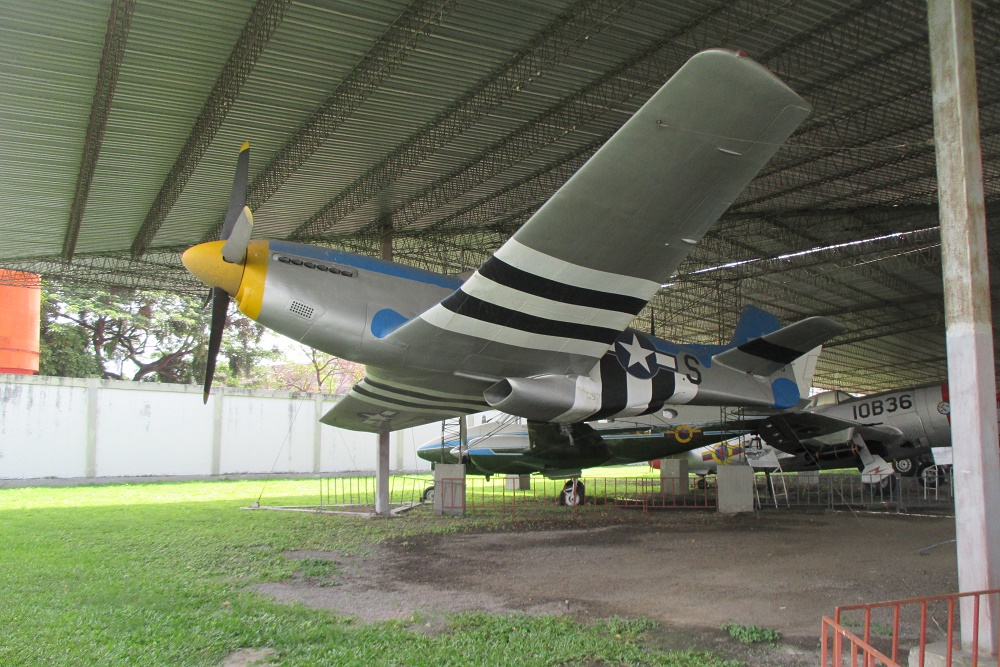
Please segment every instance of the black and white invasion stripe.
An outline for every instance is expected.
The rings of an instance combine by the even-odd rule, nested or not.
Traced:
[[[489,408],[484,400],[476,400],[468,395],[443,392],[403,384],[369,376],[353,387],[350,394],[364,402],[388,408],[404,409],[411,412],[435,415],[443,412],[451,414],[473,414]]]
[[[547,350],[600,358],[660,287],[656,282],[630,276],[609,273],[574,264],[542,253],[511,239],[455,293],[420,316],[436,327],[478,338],[530,349]]]

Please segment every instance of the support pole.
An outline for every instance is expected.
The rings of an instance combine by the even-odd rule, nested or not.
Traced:
[[[998,446],[996,387],[981,155],[970,0],[928,0],[928,13],[941,232],[954,473],[959,592],[1000,588],[1000,522],[989,520],[988,513],[1000,507],[1000,452]],[[979,655],[997,655],[997,604],[995,596],[980,607]],[[968,650],[973,640],[973,608],[970,600],[960,606],[962,647]]]
[[[376,488],[375,513],[379,515],[389,515],[389,507],[390,431],[380,431],[378,435],[378,451],[376,463]]]
[[[390,436],[388,430],[378,432],[378,449],[376,467],[376,497],[375,510],[376,514],[388,516],[390,510],[389,505]],[[380,254],[381,258],[388,261],[392,261],[392,225],[391,214],[387,214],[381,220]]]

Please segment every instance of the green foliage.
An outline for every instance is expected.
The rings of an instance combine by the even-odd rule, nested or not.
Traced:
[[[734,623],[727,623],[722,626],[722,629],[728,632],[731,637],[742,643],[777,643],[780,639],[780,634],[777,630],[770,628],[762,628],[758,626],[752,625],[747,626]]]
[[[210,316],[201,297],[154,292],[61,285],[43,289],[40,373],[50,375],[187,383],[203,382]],[[264,328],[236,312],[231,312],[223,337],[222,358],[216,381],[221,384],[253,383],[262,373],[258,370],[260,362],[277,356],[277,351],[261,349],[259,344]]]
[[[316,480],[264,482],[256,481],[10,489],[0,489],[0,539],[5,555],[0,561],[0,588],[5,594],[0,610],[0,664],[11,667],[26,665],[215,665],[236,649],[268,647],[276,651],[269,665],[458,665],[491,666],[593,664],[680,667],[730,667],[734,664],[697,651],[663,652],[642,644],[653,623],[614,617],[583,625],[567,617],[467,614],[455,617],[446,631],[430,636],[412,621],[364,624],[297,604],[282,604],[252,590],[247,584],[319,575],[336,583],[338,568],[328,560],[286,558],[284,551],[319,550],[361,555],[383,540],[456,530],[456,522],[420,516],[394,521],[363,521],[345,516],[238,510],[267,492],[265,504],[302,504],[316,498]]]
[[[74,325],[53,321],[43,320],[40,333],[39,375],[48,376],[76,377],[85,378],[91,377],[98,378],[103,377],[103,370],[99,362],[89,349],[89,342],[85,330]]]

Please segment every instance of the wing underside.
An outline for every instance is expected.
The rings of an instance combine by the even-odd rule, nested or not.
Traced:
[[[375,432],[393,431],[475,413],[489,409],[482,397],[483,384],[442,374],[409,374],[401,378],[395,373],[390,381],[386,372],[368,367],[365,378],[319,420],[324,424],[352,430]]]
[[[868,425],[814,413],[801,412],[774,415],[761,422],[759,433],[770,446],[789,454],[814,453],[826,448],[849,447],[851,439],[856,432],[867,441],[884,441],[896,439],[899,431],[875,425]]]

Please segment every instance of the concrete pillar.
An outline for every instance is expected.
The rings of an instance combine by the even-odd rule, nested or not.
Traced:
[[[376,492],[375,513],[379,515],[389,515],[389,488],[390,434],[387,430],[378,434],[378,449],[376,461]]]
[[[992,324],[981,152],[976,85],[971,0],[928,0],[928,14],[942,256],[953,455],[959,592],[1000,588],[1000,522],[990,521],[987,514],[1000,506],[1000,473]],[[995,597],[980,608],[979,629],[980,655],[997,654],[997,603]],[[960,604],[961,643],[966,647],[972,644],[973,610],[971,599]]]
[[[505,475],[504,486],[505,490],[530,490],[530,475]]]
[[[324,427],[320,420],[324,413],[323,406],[324,398],[322,394],[316,394],[314,398],[313,438],[312,467],[312,472],[315,474],[321,472],[321,462],[322,430]]]
[[[210,475],[221,475],[221,461],[223,410],[223,404],[224,388],[220,386],[209,396],[213,403],[212,410],[212,441],[211,462]]]
[[[99,379],[87,379],[87,409],[86,444],[84,462],[84,477],[91,478],[96,477],[97,471],[97,445],[98,423],[98,388]]]
[[[723,514],[732,514],[744,512],[752,512],[754,508],[754,471],[750,466],[738,465],[720,465],[717,472],[718,498],[718,511]]]
[[[449,515],[462,516],[465,512],[465,499],[466,495],[465,480],[466,468],[464,464],[443,464],[437,463],[434,468],[434,476],[435,484],[433,510],[435,515]]]
[[[676,495],[681,495],[688,491],[689,484],[688,461],[684,458],[665,458],[660,460],[660,471],[661,487],[662,493],[670,493]]]

